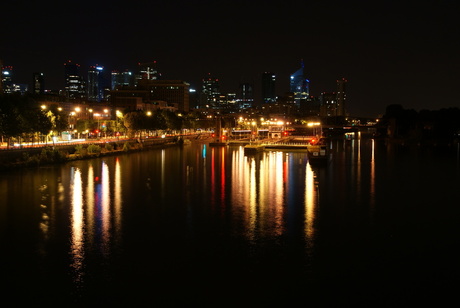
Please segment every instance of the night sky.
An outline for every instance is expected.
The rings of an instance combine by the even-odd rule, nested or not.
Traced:
[[[193,88],[199,88],[201,79],[209,73],[220,80],[222,92],[236,92],[240,82],[251,82],[259,92],[261,72],[268,71],[277,74],[277,94],[282,95],[289,90],[289,75],[298,69],[302,58],[312,95],[317,96],[322,92],[336,91],[336,80],[345,77],[348,81],[347,96],[349,113],[356,116],[376,116],[384,113],[388,104],[401,104],[405,109],[428,110],[460,106],[460,100],[457,91],[460,77],[460,5],[455,1],[278,1],[131,1],[8,1],[1,4],[1,29],[0,57],[5,65],[14,66],[14,83],[31,83],[33,71],[44,72],[47,89],[59,89],[64,87],[64,62],[70,60],[81,65],[84,72],[91,65],[103,65],[106,71],[127,69],[134,70],[138,62],[156,61],[164,79],[179,79],[189,82]]]

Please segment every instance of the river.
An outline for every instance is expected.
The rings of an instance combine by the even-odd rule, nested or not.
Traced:
[[[89,304],[179,306],[191,305],[224,307],[239,305],[262,306],[273,305],[322,307],[341,306],[391,307],[412,305],[418,303],[441,305],[453,300],[459,275],[460,163],[457,148],[421,148],[387,144],[383,141],[359,135],[351,140],[333,140],[329,142],[329,160],[326,166],[310,165],[305,152],[299,150],[267,151],[254,155],[245,155],[242,146],[209,147],[205,142],[94,159],[69,162],[65,164],[4,172],[0,174],[0,229],[2,288],[2,301],[18,304],[79,306]]]

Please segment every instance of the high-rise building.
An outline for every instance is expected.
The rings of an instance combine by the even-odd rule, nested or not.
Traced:
[[[320,96],[321,107],[320,111],[320,115],[324,117],[328,117],[337,116],[337,93],[335,92],[322,92]]]
[[[208,73],[208,76],[202,79],[201,102],[201,107],[214,108],[219,108],[218,104],[220,93],[219,84],[219,80],[216,78],[212,77],[210,73]]]
[[[111,72],[111,90],[113,90],[118,87],[128,86],[132,86],[133,84],[133,75],[131,71],[126,70],[122,72],[116,71],[118,70],[115,70]]]
[[[262,75],[262,102],[265,103],[272,103],[276,102],[275,84],[276,80],[276,76],[274,73],[268,72],[264,72]]]
[[[341,78],[343,79],[337,80],[337,115],[340,116],[346,116],[346,89],[347,81],[345,78]]]
[[[89,101],[94,101],[101,102],[104,98],[104,79],[103,72],[104,68],[101,66],[90,66],[88,71],[87,92],[87,97]]]
[[[310,90],[309,85],[310,81],[305,77],[304,70],[304,63],[302,59],[301,63],[301,67],[295,72],[290,76],[290,90],[294,95],[294,99],[297,105],[303,100],[306,100],[310,95]]]
[[[85,96],[85,83],[83,79],[80,74],[80,64],[73,63],[69,60],[68,62],[64,63],[65,87],[65,91],[67,98],[72,99],[83,99]]]
[[[253,107],[254,103],[254,92],[252,84],[248,83],[241,83],[239,87],[238,98],[238,100],[239,108],[244,109]]]
[[[138,64],[138,72],[136,76],[136,85],[138,81],[139,80],[158,80],[161,78],[161,74],[158,71],[157,66],[157,62],[155,61],[151,61],[153,62],[139,63]]]
[[[40,72],[36,72],[34,73],[33,74],[33,93],[36,94],[44,94],[45,90],[44,75],[44,73]]]
[[[2,66],[1,69],[1,77],[2,83],[3,93],[10,93],[14,92],[13,75],[13,67],[11,66]]]

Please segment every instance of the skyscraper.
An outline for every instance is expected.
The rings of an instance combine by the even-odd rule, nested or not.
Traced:
[[[101,66],[90,66],[88,72],[87,95],[87,97],[89,101],[94,101],[101,102],[104,97],[104,86],[103,67]]]
[[[155,61],[151,61],[153,62],[139,63],[138,64],[138,69],[139,69],[138,73],[136,77],[136,84],[138,80],[156,80],[160,79],[161,75],[158,71],[157,66],[157,62]]]
[[[262,75],[262,102],[265,103],[272,103],[276,102],[275,86],[276,78],[275,74],[270,72],[264,72]]]
[[[111,89],[113,90],[121,86],[132,86],[133,84],[133,73],[127,70],[120,72],[116,70],[115,70],[111,72]]]
[[[33,74],[33,93],[36,94],[44,94],[45,89],[44,78],[44,74],[41,72],[36,72],[34,73]]]
[[[335,92],[322,92],[320,97],[321,107],[320,111],[320,115],[326,117],[337,116],[337,93]]]
[[[212,77],[210,73],[208,73],[208,76],[202,79],[201,104],[202,107],[207,106],[205,107],[212,108],[218,108],[218,99],[220,94],[219,85],[219,80],[216,78]]]
[[[67,98],[72,99],[83,99],[85,96],[85,84],[83,79],[80,74],[80,65],[73,63],[69,60],[68,62],[64,63],[65,85],[65,90]]]
[[[13,67],[11,66],[2,66],[1,69],[1,74],[3,93],[10,93],[14,92],[13,75]]]
[[[337,115],[340,116],[346,116],[346,86],[348,81],[344,78],[337,80]]]
[[[301,101],[306,99],[310,96],[309,81],[305,76],[304,71],[304,63],[302,59],[301,61],[301,67],[295,72],[290,76],[290,90],[294,95],[294,100],[298,105]]]
[[[244,109],[253,107],[254,101],[254,92],[252,84],[248,83],[241,83],[239,87],[239,96],[238,100],[239,104],[239,108],[240,108]]]

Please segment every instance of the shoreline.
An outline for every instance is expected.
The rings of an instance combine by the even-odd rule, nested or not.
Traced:
[[[78,160],[82,160],[130,153],[181,145],[180,140],[164,140],[151,142],[143,140],[139,142],[135,140],[125,141],[119,141],[100,143],[77,144],[66,147],[56,147],[50,146],[34,147],[10,150],[0,151],[0,171],[10,171],[28,168],[32,168],[50,165],[60,164]],[[88,152],[88,147],[96,145],[97,152]]]

